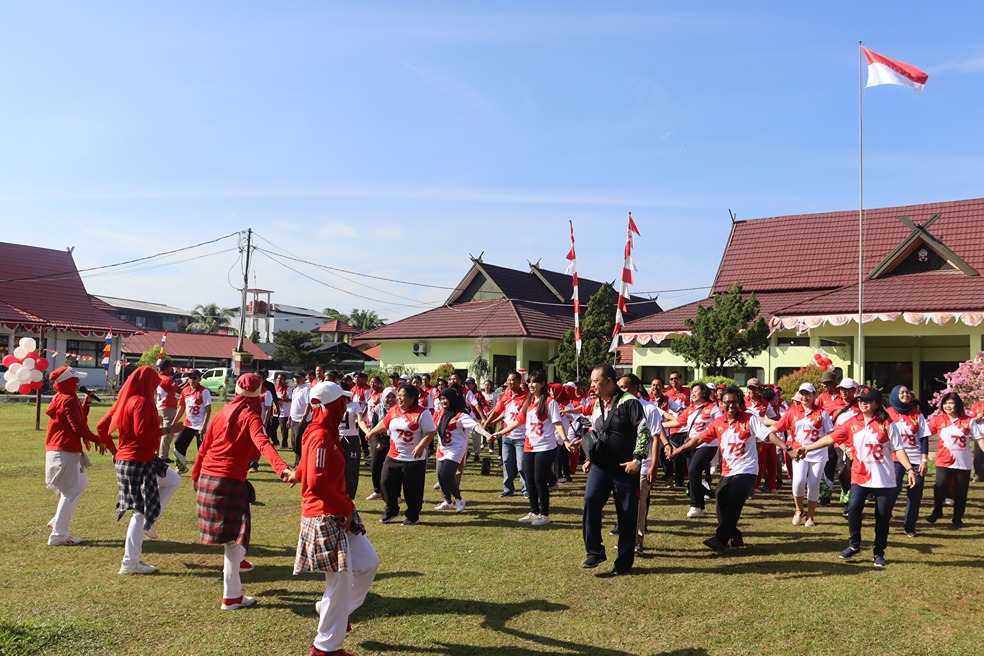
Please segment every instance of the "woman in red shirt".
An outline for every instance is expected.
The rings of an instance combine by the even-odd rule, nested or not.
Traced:
[[[290,471],[266,435],[261,417],[261,397],[264,391],[263,380],[257,373],[246,373],[236,381],[236,398],[222,409],[209,425],[192,470],[192,480],[195,484],[201,543],[224,546],[223,591],[221,610],[233,610],[254,604],[256,599],[242,594],[240,571],[249,571],[253,567],[244,558],[249,545],[251,530],[250,495],[246,480],[249,465],[261,454],[284,481],[290,479]]]
[[[928,423],[928,429],[931,434],[939,437],[936,460],[936,480],[934,490],[934,509],[927,519],[928,523],[934,523],[942,517],[942,511],[945,499],[952,494],[954,504],[952,523],[955,528],[960,528],[963,523],[962,518],[966,507],[972,464],[972,441],[984,448],[984,441],[980,427],[975,418],[967,415],[961,397],[956,392],[949,392],[942,397],[939,408],[941,412],[933,416]]]
[[[318,631],[310,652],[312,656],[331,654],[338,656],[352,656],[341,648],[348,629],[348,618],[364,601],[379,565],[378,555],[365,535],[366,531],[347,492],[345,473],[346,455],[340,438],[339,425],[349,400],[349,393],[334,383],[322,382],[311,388],[313,419],[304,435],[301,458],[293,479],[301,483],[302,503],[301,526],[294,569],[294,575],[304,572],[324,572],[326,581],[324,595],[315,605],[319,615]]]
[[[143,536],[156,537],[155,523],[165,509],[180,483],[180,475],[157,456],[162,432],[156,406],[156,391],[161,377],[153,367],[142,366],[137,368],[123,386],[115,404],[97,425],[100,441],[113,451],[111,434],[118,431],[118,444],[115,448],[115,463],[119,488],[117,507],[119,520],[128,509],[134,511],[128,526],[120,574],[149,574],[156,571],[156,567],[141,562]]]
[[[90,448],[90,441],[96,443],[97,450],[103,454],[105,450],[96,434],[92,432],[87,423],[88,407],[81,404],[77,396],[78,380],[88,374],[69,367],[60,367],[49,376],[57,393],[45,412],[50,417],[46,435],[45,475],[47,487],[60,496],[55,515],[48,524],[51,531],[48,541],[49,546],[73,546],[79,544],[82,539],[70,536],[69,527],[82,495],[88,485],[88,479],[83,470],[91,464],[82,447],[84,442],[86,451]]]

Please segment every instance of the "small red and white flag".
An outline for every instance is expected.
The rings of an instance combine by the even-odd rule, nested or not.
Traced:
[[[627,231],[627,237],[625,246],[622,272],[616,311],[615,323],[613,329],[612,340],[609,351],[613,353],[617,351],[621,330],[624,323],[623,312],[627,311],[628,286],[634,282],[632,272],[637,270],[631,255],[634,244],[633,233],[642,236],[629,212]]]
[[[900,85],[913,88],[920,94],[928,79],[928,74],[915,67],[905,63],[887,58],[866,48],[861,47],[868,65],[868,79],[865,87],[871,87],[886,84]]]
[[[569,252],[566,257],[569,262],[566,272],[572,274],[572,281],[573,293],[572,298],[574,306],[574,327],[575,333],[576,355],[579,358],[582,348],[582,341],[579,323],[580,307],[579,299],[578,280],[573,224],[570,220],[570,234],[571,246]]]
[[[161,347],[156,362],[156,366],[159,368],[166,354],[166,350],[167,331],[164,331],[162,337],[161,343]]]

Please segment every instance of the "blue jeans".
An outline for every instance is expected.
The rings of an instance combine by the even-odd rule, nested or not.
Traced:
[[[917,474],[917,479],[916,486],[912,488],[908,488],[908,479],[905,469],[901,463],[895,462],[895,469],[897,485],[897,494],[905,489],[907,493],[907,500],[904,518],[904,530],[907,532],[915,532],[915,526],[919,512],[924,490],[924,478],[918,475],[918,463],[915,467]]]
[[[503,492],[511,494],[515,493],[515,479],[518,473],[522,484],[522,495],[528,495],[527,486],[523,468],[523,450],[525,439],[519,438],[503,437],[501,449],[504,475],[503,480]]]
[[[850,492],[848,524],[849,528],[849,546],[855,549],[860,549],[861,541],[861,535],[862,515],[865,503],[869,494],[875,496],[875,534],[873,548],[873,556],[884,556],[889,532],[889,524],[892,512],[898,493],[897,488],[876,488],[852,484]]]

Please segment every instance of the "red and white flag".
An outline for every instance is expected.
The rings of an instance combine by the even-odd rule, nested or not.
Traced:
[[[624,259],[616,311],[615,323],[613,328],[612,341],[608,352],[617,352],[620,332],[624,323],[623,312],[627,311],[626,299],[629,297],[628,286],[634,282],[632,272],[637,270],[631,255],[634,244],[633,233],[641,236],[630,212],[628,218],[627,237],[624,252]]]
[[[166,354],[166,347],[167,331],[164,331],[162,337],[161,343],[161,347],[156,362],[156,366],[159,368]]]
[[[928,74],[915,67],[905,63],[887,58],[866,48],[861,47],[868,65],[868,76],[866,87],[871,87],[886,84],[900,85],[913,88],[920,94],[928,79]]]
[[[573,293],[572,298],[574,306],[574,327],[575,333],[576,355],[579,359],[582,348],[582,339],[579,324],[580,306],[579,301],[578,278],[575,248],[575,241],[572,221],[569,221],[570,225],[570,234],[571,246],[566,258],[569,262],[566,273],[572,273],[572,281]]]

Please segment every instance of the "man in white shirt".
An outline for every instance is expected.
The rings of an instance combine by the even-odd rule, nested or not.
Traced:
[[[303,434],[311,417],[309,410],[310,392],[311,387],[306,381],[307,375],[303,372],[294,373],[295,387],[292,393],[290,409],[290,417],[292,446],[296,457],[294,468],[299,461],[301,452],[301,443]]]

